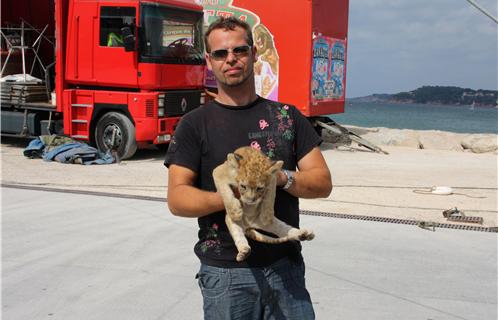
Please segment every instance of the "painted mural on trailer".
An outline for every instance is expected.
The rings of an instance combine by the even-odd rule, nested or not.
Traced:
[[[344,99],[345,87],[345,40],[328,37],[319,36],[314,39],[313,46],[312,78],[311,89],[311,99],[314,104],[323,101],[340,100]]]
[[[232,5],[233,0],[197,0],[196,2],[204,7],[204,18],[205,30],[207,26],[221,16],[229,17],[234,16],[248,23],[252,28],[254,41],[254,45],[257,49],[257,60],[254,66],[255,81],[257,94],[262,97],[274,100],[278,100],[278,85],[279,63],[279,57],[275,45],[273,36],[266,26],[260,23],[260,18],[254,13],[245,9],[239,8]],[[206,87],[216,87],[216,82],[213,74],[208,71],[206,77]]]

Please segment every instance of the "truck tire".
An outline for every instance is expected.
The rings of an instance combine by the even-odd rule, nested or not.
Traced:
[[[99,119],[96,126],[95,135],[95,142],[98,149],[102,152],[106,152],[110,150],[116,152],[119,158],[117,161],[130,158],[134,155],[137,149],[135,131],[135,127],[128,117],[118,112],[108,112]]]

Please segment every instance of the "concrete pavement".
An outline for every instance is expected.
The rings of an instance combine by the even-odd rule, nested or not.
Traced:
[[[4,319],[16,320],[51,319],[121,319],[202,319],[201,297],[194,277],[199,263],[192,250],[198,226],[195,220],[178,218],[169,214],[165,203],[150,201],[6,188],[2,188],[2,312]],[[314,229],[317,239],[303,244],[307,267],[307,282],[318,319],[458,319],[497,320],[497,233],[437,229],[434,233],[414,226],[308,216],[302,216],[301,225]]]
[[[478,154],[440,150],[424,150],[402,147],[382,146],[391,154],[387,155],[369,152],[353,147],[350,151],[333,149],[330,144],[324,143],[321,148],[326,161],[332,173],[334,190],[327,199],[303,199],[301,206],[305,210],[323,211],[346,214],[428,221],[461,225],[466,224],[450,222],[441,214],[445,210],[456,207],[470,217],[483,217],[483,227],[498,227],[498,189],[497,154]],[[164,197],[168,188],[168,171],[163,165],[164,153],[157,150],[139,150],[133,158],[117,164],[92,166],[70,165],[25,158],[23,150],[27,143],[22,144],[16,139],[2,139],[0,154],[2,158],[2,184],[24,186],[39,186],[67,190],[81,190],[147,196]],[[447,186],[453,189],[454,195],[434,195],[428,192],[432,186]]]

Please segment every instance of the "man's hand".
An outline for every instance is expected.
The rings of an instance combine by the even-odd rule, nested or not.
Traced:
[[[216,192],[205,191],[194,187],[194,181],[196,180],[197,174],[188,168],[177,165],[170,165],[168,173],[168,191],[167,195],[168,201],[168,206],[170,210],[174,215],[186,217],[201,217],[215,212],[224,210],[224,206],[220,194]]]
[[[279,187],[283,187],[287,182],[287,177],[284,173],[283,170],[279,170],[281,171],[278,171],[276,176],[277,178],[277,186]]]
[[[332,189],[331,174],[320,150],[319,147],[315,147],[298,162],[298,168],[299,170],[294,173],[294,182],[286,191],[297,197],[304,198],[320,198],[328,197]],[[287,183],[287,176],[281,171],[279,171],[277,177],[277,185],[281,187]]]

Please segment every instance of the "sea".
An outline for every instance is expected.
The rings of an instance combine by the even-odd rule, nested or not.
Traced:
[[[341,114],[335,114],[328,116],[340,125],[351,125],[363,127],[381,127],[401,129],[428,130],[437,130],[461,133],[493,133],[498,134],[498,108],[492,107],[484,107],[456,105],[407,104],[356,102],[352,102],[346,101],[345,112]]]

